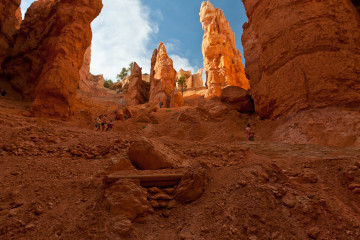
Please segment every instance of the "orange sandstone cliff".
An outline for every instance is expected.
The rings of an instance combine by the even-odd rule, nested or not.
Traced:
[[[327,106],[350,107],[360,107],[360,16],[354,5],[349,0],[327,1],[307,1],[253,0],[243,0],[249,22],[244,24],[244,32],[242,38],[246,63],[246,73],[250,80],[252,96],[254,100],[256,112],[262,117],[271,118],[298,112],[302,110],[322,108]]]
[[[215,9],[213,5],[209,2],[203,2],[200,11],[200,19],[204,32],[202,47],[202,50],[204,58],[204,65],[206,76],[207,76],[206,85],[208,89],[205,97],[209,98],[221,95],[221,90],[226,86],[238,86],[248,90],[249,88],[249,82],[245,75],[244,67],[241,61],[241,55],[239,51],[236,47],[235,36],[228,22],[225,18],[223,11],[219,9]]]
[[[184,101],[180,93],[176,89],[175,84],[176,72],[173,66],[173,62],[171,58],[167,54],[166,48],[162,42],[160,42],[158,49],[155,49],[151,60],[150,86],[150,91],[149,102],[154,104],[158,104],[162,102],[164,107],[180,107],[184,105]]]
[[[14,41],[14,36],[17,30],[20,26],[22,20],[20,6],[21,0],[4,0],[0,2],[0,66],[1,66],[9,52],[10,48]]]
[[[43,0],[34,2],[27,11],[26,17],[22,23],[17,35],[10,59],[4,66],[6,74],[10,76],[12,85],[27,99],[32,100],[32,112],[34,116],[38,116],[66,118],[72,113],[80,77],[79,71],[83,64],[85,51],[91,45],[92,34],[90,24],[93,20],[100,12],[102,8],[102,0],[75,1],[69,0]]]

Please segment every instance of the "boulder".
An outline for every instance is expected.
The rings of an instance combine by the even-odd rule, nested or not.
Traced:
[[[360,17],[354,6],[349,0],[327,1],[309,1],[251,0],[242,0],[249,20],[243,27],[244,31],[242,38],[246,63],[246,72],[251,84],[251,93],[255,106],[255,110],[262,118],[272,118],[291,115],[303,110],[323,108],[327,106],[346,107],[360,106],[360,83],[359,79],[360,67],[360,51],[359,47],[360,37]]]
[[[191,169],[186,172],[185,173],[177,187],[175,191],[175,199],[180,202],[183,203],[189,203],[194,201],[201,197],[205,189],[205,185],[207,181],[206,172],[205,174],[205,169],[201,168],[196,168],[195,170]]]
[[[15,43],[8,60],[3,67],[5,74],[10,77],[12,86],[21,93],[25,98],[33,101],[31,109],[33,115],[39,117],[67,118],[73,113],[77,89],[79,84],[80,76],[79,72],[83,64],[85,52],[91,44],[92,34],[90,25],[92,21],[100,12],[102,8],[102,0],[77,1],[63,0],[58,1],[46,0],[42,1],[35,1],[28,9],[25,17],[16,36]]]
[[[244,89],[240,87],[234,86],[227,86],[222,90],[221,95],[221,102],[228,104],[235,109],[242,113],[253,112],[254,110],[253,102],[250,95],[249,96],[249,92]]]
[[[149,98],[150,84],[142,80],[142,73],[141,69],[137,64],[135,61],[133,67],[131,71],[131,76],[129,77],[129,81],[128,86],[126,90],[124,90],[124,96],[128,106],[135,105],[143,104],[147,102],[148,102]]]
[[[206,98],[219,97],[221,94],[221,90],[226,86],[238,86],[248,90],[249,88],[249,82],[245,75],[245,71],[241,59],[241,55],[239,51],[236,47],[235,36],[228,22],[225,18],[223,11],[219,9],[215,9],[213,5],[208,1],[202,3],[199,15],[200,15],[200,19],[204,32],[202,47],[202,51],[204,59],[204,65],[206,76],[207,76],[206,85],[208,89],[205,95]]]
[[[132,163],[137,169],[146,170],[152,170],[168,168],[172,168],[181,166],[181,161],[180,157],[175,154],[171,149],[167,147],[163,144],[155,140],[151,140],[143,138],[145,139],[138,140],[132,143],[130,147],[128,152],[129,158]]]
[[[199,104],[198,108],[197,106],[197,111],[201,113],[203,115],[203,119],[206,120],[211,120],[220,121],[224,119],[228,113],[229,111],[228,107],[224,104],[216,100],[210,100]]]
[[[124,218],[130,221],[134,221],[137,217],[146,215],[147,214],[153,212],[153,210],[149,203],[147,199],[147,191],[140,186],[139,180],[122,179],[117,181],[108,188],[105,192],[106,204],[106,208],[112,217]]]

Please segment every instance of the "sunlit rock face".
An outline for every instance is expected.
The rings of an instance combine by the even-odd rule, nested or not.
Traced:
[[[223,11],[219,9],[215,9],[213,5],[209,2],[203,2],[200,11],[200,19],[204,32],[202,47],[202,51],[204,59],[204,67],[207,78],[206,85],[208,89],[205,96],[207,98],[215,97],[221,95],[221,90],[226,86],[238,86],[248,90],[249,88],[249,82],[245,75],[245,71],[241,59],[241,55],[239,51],[236,47],[235,36],[228,22],[225,18]]]
[[[144,104],[144,103],[148,102],[149,98],[149,94],[150,84],[147,82],[142,80],[143,75],[142,74],[142,70],[135,61],[129,78],[129,81],[128,86],[126,90],[124,90],[124,94],[127,105],[131,106],[132,105]]]
[[[34,116],[66,118],[72,113],[77,89],[80,77],[79,71],[83,64],[85,51],[91,44],[92,35],[90,24],[93,20],[100,12],[102,8],[102,0],[83,0],[79,1],[65,0],[43,0],[34,2],[29,8],[17,34],[14,47],[12,51],[10,60],[4,66],[7,75],[11,76],[11,83],[26,99],[33,100],[32,108],[32,112]]]
[[[162,103],[162,106],[167,107],[179,107],[183,106],[184,102],[182,97],[180,93],[176,90],[175,83],[176,72],[173,66],[173,62],[171,58],[167,54],[164,44],[160,42],[158,49],[155,49],[152,58],[151,63],[150,86],[150,93],[149,102],[154,104],[158,104]]]
[[[1,66],[9,52],[10,48],[14,41],[14,36],[17,30],[20,26],[22,20],[20,6],[21,0],[2,0],[0,3],[0,66]]]
[[[249,22],[244,24],[244,32],[242,38],[246,63],[246,72],[251,84],[251,91],[255,104],[255,110],[262,117],[271,118],[301,111],[301,110],[321,108],[328,106],[351,107],[360,105],[360,16],[352,2],[346,0],[330,1],[313,1],[243,0]]]
[[[193,75],[191,70],[187,71],[181,69],[177,72],[176,79],[178,79],[182,76],[184,76],[186,79],[186,83],[187,89],[194,88],[202,87],[203,85],[203,81],[202,76],[203,70],[204,69],[200,68],[197,73],[194,74]]]

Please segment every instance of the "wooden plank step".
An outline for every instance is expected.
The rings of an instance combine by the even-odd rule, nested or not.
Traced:
[[[165,173],[143,174],[121,174],[117,173],[115,174],[111,174],[104,177],[104,182],[107,183],[112,183],[118,181],[116,180],[125,179],[139,179],[140,181],[140,185],[146,187],[160,187],[173,186],[179,183],[179,182],[183,176],[183,173]]]

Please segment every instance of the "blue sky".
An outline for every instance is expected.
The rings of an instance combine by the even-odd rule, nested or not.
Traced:
[[[183,68],[187,70],[197,71],[198,68],[203,68],[203,59],[201,47],[202,43],[203,32],[199,17],[199,13],[202,0],[103,0],[103,9],[101,14],[96,18],[92,24],[93,34],[91,72],[94,74],[104,74],[105,78],[116,79],[116,74],[120,72],[122,67],[127,67],[130,62],[135,61],[143,68],[143,73],[149,73],[151,56],[153,51],[158,45],[160,41],[164,42],[170,56],[174,62],[174,66],[176,70]],[[241,40],[242,28],[243,23],[247,21],[245,11],[241,0],[211,0],[210,2],[216,7],[222,9],[235,34],[237,47],[243,55]],[[32,0],[22,0],[22,12],[34,1]]]

